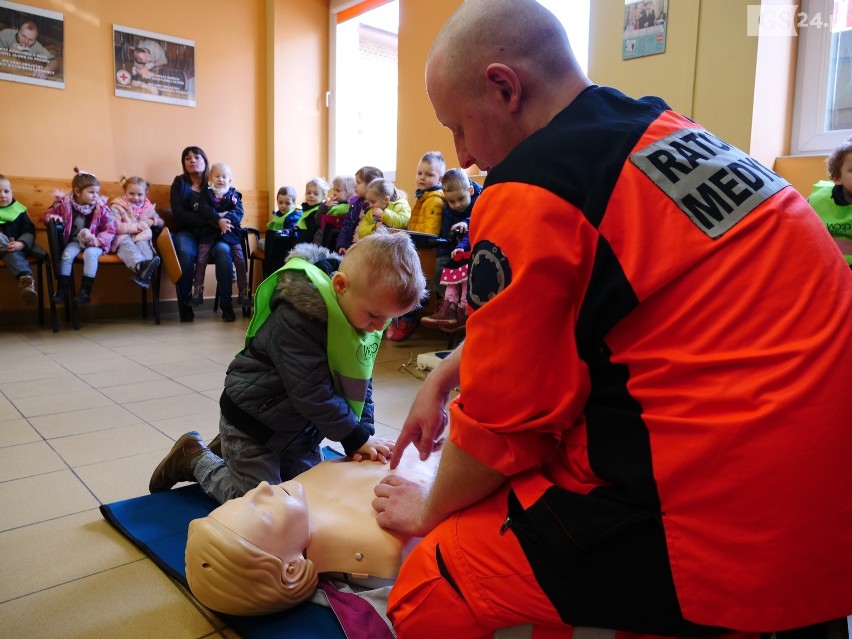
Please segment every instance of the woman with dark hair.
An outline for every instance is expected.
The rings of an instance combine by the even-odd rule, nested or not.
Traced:
[[[176,284],[180,322],[191,322],[194,318],[194,312],[189,300],[198,248],[198,240],[203,231],[211,225],[219,225],[219,215],[209,206],[205,193],[208,188],[209,161],[204,151],[196,146],[189,146],[182,151],[181,158],[183,173],[175,177],[170,192],[170,202],[175,224],[174,245],[183,274]],[[222,241],[216,241],[210,251],[210,261],[215,264],[216,292],[223,321],[234,322],[235,318],[232,302],[232,274],[233,264],[229,245]]]

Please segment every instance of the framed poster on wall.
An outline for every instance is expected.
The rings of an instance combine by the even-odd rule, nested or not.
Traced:
[[[17,3],[0,0],[0,79],[10,81],[64,89],[63,55],[64,51],[64,23],[63,14]]]
[[[117,25],[113,25],[115,96],[185,106],[195,107],[195,45],[193,41]]]
[[[668,15],[668,0],[625,0],[622,45],[622,60],[661,53],[665,52]]]

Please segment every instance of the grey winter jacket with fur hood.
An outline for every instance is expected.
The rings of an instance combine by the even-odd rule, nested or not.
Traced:
[[[285,271],[280,276],[270,303],[272,312],[256,334],[249,349],[237,355],[227,369],[223,398],[221,402],[223,413],[234,426],[252,435],[251,422],[259,422],[275,432],[291,432],[294,437],[307,429],[317,429],[319,437],[341,442],[346,453],[352,455],[374,432],[374,410],[371,381],[368,386],[366,399],[360,422],[343,398],[335,393],[327,359],[327,308],[320,293],[304,274],[297,271]],[[340,257],[323,248],[312,244],[304,243],[296,246],[287,258],[300,257],[331,273],[339,267]]]

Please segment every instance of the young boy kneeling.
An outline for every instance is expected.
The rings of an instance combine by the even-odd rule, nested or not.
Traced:
[[[345,453],[355,458],[388,461],[395,443],[374,436],[371,373],[383,331],[390,320],[415,308],[427,288],[417,254],[407,234],[377,233],[361,240],[343,258],[312,244],[297,244],[284,266],[260,284],[255,299],[255,314],[247,331],[246,345],[229,366],[220,403],[219,435],[209,449],[195,430],[182,436],[154,472],[149,485],[151,493],[168,490],[179,481],[198,481],[206,493],[221,503],[239,496],[266,480],[273,485],[290,479],[321,461],[319,446],[324,437],[342,443]]]

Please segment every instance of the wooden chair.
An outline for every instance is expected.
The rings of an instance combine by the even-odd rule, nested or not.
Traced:
[[[148,291],[151,291],[153,314],[155,324],[160,325],[160,288],[162,263],[155,270],[148,289],[141,289],[142,319],[148,318]],[[65,245],[63,232],[64,228],[62,223],[48,222],[46,226],[50,256],[54,272],[58,275],[62,251]],[[69,298],[65,305],[65,321],[71,323],[73,330],[80,330],[77,305],[74,299],[76,292],[73,264],[69,285]],[[99,267],[103,265],[117,265],[126,269],[125,265],[116,254],[102,254],[98,259]],[[74,260],[74,264],[79,264],[82,269],[83,256],[81,252]],[[156,227],[152,229],[155,243],[160,229]]]
[[[243,227],[248,239],[248,236],[254,236],[254,249],[247,255],[248,271],[248,287],[253,296],[255,290],[254,281],[254,275],[256,268],[256,262],[260,262],[262,274],[264,279],[267,275],[266,264],[266,255],[265,251],[259,248],[260,236],[260,231],[252,227]]]
[[[37,304],[38,324],[45,325],[44,298],[45,284],[47,287],[47,299],[50,310],[52,329],[54,333],[59,332],[59,327],[55,304],[52,299],[54,294],[53,277],[53,272],[48,252],[36,244],[27,256],[27,260],[31,267],[35,267],[37,286]],[[0,260],[0,267],[5,267],[5,263]]]

